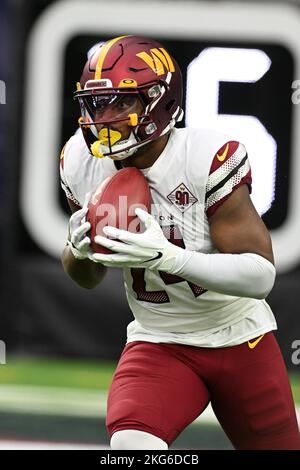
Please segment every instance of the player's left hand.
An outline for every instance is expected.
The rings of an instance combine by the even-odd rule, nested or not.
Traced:
[[[123,267],[139,267],[170,272],[174,270],[175,261],[179,253],[182,249],[169,242],[164,235],[159,224],[150,213],[138,208],[134,211],[140,220],[145,226],[146,230],[142,233],[133,233],[110,226],[105,227],[103,231],[110,239],[99,235],[95,236],[95,242],[115,252],[114,254],[94,254],[95,261],[100,262],[106,266]]]

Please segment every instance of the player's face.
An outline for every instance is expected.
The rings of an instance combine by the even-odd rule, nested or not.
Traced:
[[[129,93],[127,94],[122,94],[118,95],[114,94],[108,95],[94,95],[85,100],[85,105],[88,112],[93,121],[96,123],[96,127],[98,132],[109,125],[111,129],[119,131],[124,139],[128,138],[132,130],[129,123],[128,115],[135,113],[139,115],[142,114],[144,108],[138,95]],[[110,122],[115,120],[120,120],[119,122]]]

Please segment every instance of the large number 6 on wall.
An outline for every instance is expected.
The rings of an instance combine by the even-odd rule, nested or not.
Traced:
[[[187,126],[211,128],[230,135],[236,140],[241,141],[247,148],[253,175],[253,193],[252,198],[258,212],[262,214],[270,208],[275,194],[276,156],[277,146],[273,136],[269,134],[262,122],[255,117],[250,115],[245,116],[224,114],[218,114],[219,92],[219,82],[230,82],[253,83],[261,79],[269,70],[271,61],[267,54],[261,50],[245,48],[210,47],[205,49],[190,63],[187,73],[186,122]]]

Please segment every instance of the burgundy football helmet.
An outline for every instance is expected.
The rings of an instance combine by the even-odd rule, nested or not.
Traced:
[[[86,63],[81,78],[74,96],[79,102],[81,110],[81,116],[79,123],[91,155],[98,157],[108,156],[114,159],[121,160],[131,155],[140,147],[169,132],[172,127],[183,118],[182,101],[182,78],[179,66],[162,45],[153,40],[137,36],[123,36],[108,41],[99,45]],[[119,132],[111,128],[112,124],[121,121],[126,122],[132,127],[132,131],[128,139],[124,140]],[[137,114],[136,108],[143,110]]]

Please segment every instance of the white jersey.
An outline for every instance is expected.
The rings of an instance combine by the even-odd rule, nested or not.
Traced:
[[[150,187],[152,200],[152,213],[159,222],[170,241],[187,249],[204,253],[216,253],[209,232],[209,218],[223,201],[241,184],[247,184],[251,188],[251,171],[245,147],[240,143],[232,140],[216,131],[186,128],[172,130],[168,143],[160,156],[150,168],[141,171],[145,174]],[[128,342],[140,340],[154,342],[178,343],[204,347],[217,347],[237,345],[276,328],[276,321],[270,308],[264,300],[236,297],[205,290],[177,276],[140,268],[125,268],[124,273],[125,287],[129,305],[135,318],[128,326]],[[108,158],[99,159],[90,156],[81,132],[77,132],[66,144],[62,160],[61,170],[62,186],[68,198],[81,207],[86,193],[94,189],[105,179],[118,171],[113,161]]]

